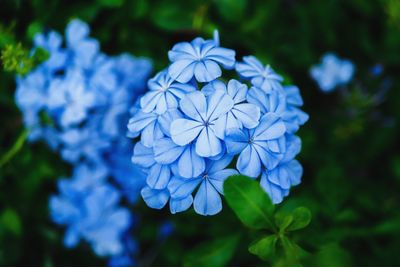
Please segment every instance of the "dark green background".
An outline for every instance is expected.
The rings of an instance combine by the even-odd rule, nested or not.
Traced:
[[[400,266],[400,158],[399,141],[400,95],[400,0],[309,0],[229,0],[211,1],[191,0],[159,1],[101,0],[93,1],[1,0],[0,5],[0,48],[20,42],[26,49],[30,49],[33,34],[49,27],[62,32],[70,19],[78,17],[92,25],[92,35],[100,40],[103,51],[112,55],[126,52],[152,58],[156,72],[166,66],[168,50],[178,41],[189,40],[196,36],[211,37],[214,29],[219,29],[222,45],[236,50],[239,58],[244,55],[254,54],[301,88],[305,103],[304,110],[310,114],[310,121],[298,132],[304,142],[300,159],[305,169],[302,184],[294,189],[284,203],[286,207],[306,206],[312,211],[313,219],[309,226],[294,236],[297,242],[312,255],[315,266],[337,267],[356,266]],[[56,192],[57,177],[71,173],[69,167],[43,144],[30,144],[24,143],[16,155],[0,169],[0,266],[105,266],[105,261],[96,257],[85,243],[71,251],[62,246],[63,230],[50,222],[47,208],[49,195]],[[181,266],[184,256],[194,252],[192,248],[211,241],[221,240],[235,233],[242,233],[238,248],[227,266],[271,266],[248,253],[247,248],[255,233],[244,228],[226,204],[222,213],[213,217],[198,216],[192,211],[177,215],[170,215],[168,210],[159,211],[148,209],[141,200],[133,209],[140,219],[135,233],[141,245],[139,257],[143,266]],[[355,77],[347,92],[337,92],[327,95],[320,92],[308,74],[309,67],[319,61],[320,56],[327,51],[333,51],[342,57],[351,59],[357,67]],[[13,97],[15,88],[14,73],[0,70],[0,158],[12,147],[23,130],[20,114],[14,103]],[[164,243],[157,242],[157,222],[171,220],[175,225],[177,231]],[[391,85],[382,103],[374,103],[373,96],[380,91],[384,81]],[[368,70],[376,63],[384,65],[384,73],[379,77],[372,77]]]

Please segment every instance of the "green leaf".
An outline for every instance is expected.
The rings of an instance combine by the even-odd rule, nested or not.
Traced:
[[[300,263],[300,259],[302,259],[307,253],[300,247],[295,243],[291,241],[288,237],[284,236],[280,238],[283,249],[284,249],[287,266],[301,266]]]
[[[291,214],[281,213],[280,212],[275,214],[275,222],[278,227],[280,232],[284,232],[289,225],[293,222],[293,217]]]
[[[21,233],[22,228],[20,219],[17,213],[12,209],[5,209],[1,215],[0,220],[0,227],[1,227],[5,230],[14,234],[15,235],[20,235]]]
[[[264,237],[252,243],[249,247],[249,252],[259,257],[263,260],[269,260],[275,255],[275,251],[276,245],[278,239],[276,235],[270,235],[265,237]]]
[[[240,175],[234,175],[227,179],[224,184],[224,195],[229,205],[242,222],[244,224],[249,228],[258,229],[266,229],[275,230],[275,226],[273,222],[273,216],[274,206],[269,197],[261,187],[258,182],[246,176]]]
[[[311,219],[311,214],[310,210],[304,207],[299,207],[295,209],[292,214],[293,218],[293,220],[292,222],[287,228],[288,231],[292,231],[304,228],[310,223]]]
[[[206,266],[221,267],[226,266],[226,265],[232,257],[233,255],[239,240],[239,235],[234,235],[211,242],[212,243],[205,244],[195,249],[188,254],[184,261],[184,267],[202,267]]]

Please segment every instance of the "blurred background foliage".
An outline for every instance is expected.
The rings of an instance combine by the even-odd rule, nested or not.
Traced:
[[[304,145],[299,158],[305,168],[302,184],[294,189],[280,209],[288,209],[301,206],[309,207],[313,218],[310,225],[296,234],[295,239],[313,258],[303,266],[343,267],[352,266],[400,266],[400,148],[398,139],[400,126],[400,0],[267,0],[94,0],[88,1],[2,0],[0,4],[0,46],[4,68],[0,72],[0,266],[105,266],[105,261],[96,257],[87,245],[81,244],[77,249],[69,250],[62,246],[63,230],[50,223],[48,212],[48,198],[55,190],[57,177],[71,173],[69,167],[43,144],[27,144],[20,114],[14,103],[15,73],[22,74],[46,57],[45,52],[29,53],[34,33],[51,28],[61,32],[69,20],[78,17],[92,26],[92,36],[98,38],[104,52],[111,54],[126,52],[152,58],[157,72],[167,64],[167,51],[178,41],[189,40],[196,36],[211,37],[213,29],[219,29],[222,45],[239,51],[237,57],[254,54],[301,88],[305,103],[304,109],[310,116],[310,121],[299,131]],[[134,209],[139,216],[135,233],[140,243],[139,266],[180,266],[189,259],[202,257],[202,251],[213,249],[217,250],[217,260],[209,266],[271,266],[248,252],[248,244],[255,239],[256,231],[245,229],[225,202],[223,213],[213,217],[197,216],[193,211],[171,216],[168,210],[159,211],[148,209],[141,200]],[[342,57],[351,59],[357,67],[355,80],[346,90],[327,95],[320,92],[308,73],[309,67],[319,61],[320,56],[327,51],[333,51]],[[157,239],[158,222],[169,220],[174,224],[176,230],[168,240],[162,242]],[[385,70],[379,77],[370,74],[370,68],[379,62]],[[275,261],[273,266],[286,266],[281,262]]]

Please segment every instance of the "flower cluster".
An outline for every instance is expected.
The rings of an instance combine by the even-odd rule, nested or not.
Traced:
[[[290,187],[299,184],[302,173],[302,166],[294,158],[299,153],[301,145],[300,139],[293,134],[308,120],[308,115],[299,109],[304,104],[297,86],[284,86],[282,77],[274,72],[270,66],[264,66],[253,56],[244,57],[242,62],[236,62],[234,50],[220,47],[218,39],[210,40],[197,38],[190,42],[177,43],[168,54],[171,64],[148,82],[149,91],[140,98],[140,102],[134,108],[133,115],[129,122],[128,127],[132,137],[140,136],[140,140],[136,143],[132,159],[133,163],[141,166],[147,175],[146,185],[141,192],[144,201],[152,208],[161,209],[169,202],[170,212],[175,213],[185,211],[193,204],[195,212],[202,215],[214,215],[222,210],[221,194],[223,194],[223,182],[229,176],[240,173],[256,179],[260,177],[260,184],[270,196],[274,203],[279,203],[289,192]],[[222,69],[236,70],[242,80],[225,80],[222,76]]]
[[[64,43],[61,35],[53,31],[36,35],[34,39],[35,46],[43,47],[50,53],[51,57],[26,76],[17,78],[16,102],[23,114],[24,122],[30,132],[29,141],[43,140],[54,150],[59,152],[63,159],[74,166],[73,177],[69,180],[64,179],[59,182],[60,194],[51,198],[50,207],[53,220],[58,224],[67,226],[65,244],[70,247],[76,245],[80,238],[89,242],[98,255],[117,255],[124,252],[123,235],[131,228],[132,216],[127,209],[118,206],[121,193],[132,203],[136,200],[144,183],[145,175],[139,167],[131,164],[130,155],[133,148],[131,140],[127,137],[126,124],[129,118],[130,107],[134,104],[139,94],[143,93],[152,66],[150,60],[137,58],[126,54],[110,57],[100,51],[98,41],[89,37],[89,27],[80,20],[71,20],[66,29],[66,39]],[[110,185],[107,178],[112,178],[118,188]]]
[[[351,81],[352,78],[355,71],[355,68],[352,62],[348,60],[338,58],[335,54],[331,53],[326,53],[322,58],[322,62],[319,64],[311,67],[310,72],[311,77],[315,80],[322,91],[326,92],[330,92],[334,90],[337,86],[344,85]]]

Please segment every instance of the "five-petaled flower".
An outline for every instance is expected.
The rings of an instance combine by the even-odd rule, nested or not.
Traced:
[[[143,112],[148,113],[154,110],[159,114],[163,114],[169,109],[178,107],[178,101],[185,96],[184,95],[197,89],[193,85],[187,84],[178,83],[168,75],[167,71],[162,71],[153,78],[149,80],[148,85],[150,91],[148,92],[141,98],[140,103]]]
[[[199,156],[206,157],[218,156],[223,150],[223,145],[220,139],[224,138],[224,136],[220,135],[216,123],[217,120],[231,110],[234,104],[232,98],[218,89],[215,93],[207,97],[202,92],[198,91],[187,94],[180,102],[180,108],[187,118],[179,119],[173,121],[170,129],[172,140],[179,145],[185,145],[195,140],[196,144],[196,152]]]
[[[214,40],[205,40],[201,38],[197,38],[190,42],[184,42],[176,44],[168,54],[169,59],[172,63],[168,69],[168,72],[171,77],[181,83],[188,83],[194,76],[198,82],[209,82],[221,76],[222,74],[219,64],[228,69],[233,68],[235,63],[235,51],[227,48],[219,47]]]
[[[237,168],[239,172],[251,177],[255,178],[259,176],[263,166],[270,170],[274,168],[282,158],[285,151],[285,144],[284,134],[286,130],[284,123],[275,113],[268,113],[261,118],[260,123],[255,129],[246,129],[242,130],[238,129],[229,129],[225,140],[227,147],[228,153],[232,154],[236,154],[240,153],[237,163]]]
[[[168,186],[169,191],[171,196],[171,200],[181,202],[181,205],[176,205],[174,210],[171,207],[171,212],[174,213],[183,211],[189,208],[193,202],[194,208],[197,213],[203,215],[214,215],[222,210],[222,202],[219,194],[223,194],[223,183],[225,179],[232,175],[237,174],[237,171],[233,169],[224,169],[228,166],[232,159],[229,155],[216,161],[207,160],[205,169],[203,173],[197,177],[191,178],[185,178],[177,176],[174,176]],[[197,188],[200,183],[200,185],[193,201],[192,193]]]
[[[244,56],[243,59],[243,63],[236,63],[236,70],[243,78],[251,79],[251,83],[255,86],[262,89],[267,92],[271,90],[277,90],[282,88],[281,81],[282,83],[283,79],[280,75],[276,74],[274,70],[268,65],[264,67],[258,59],[253,56]]]

